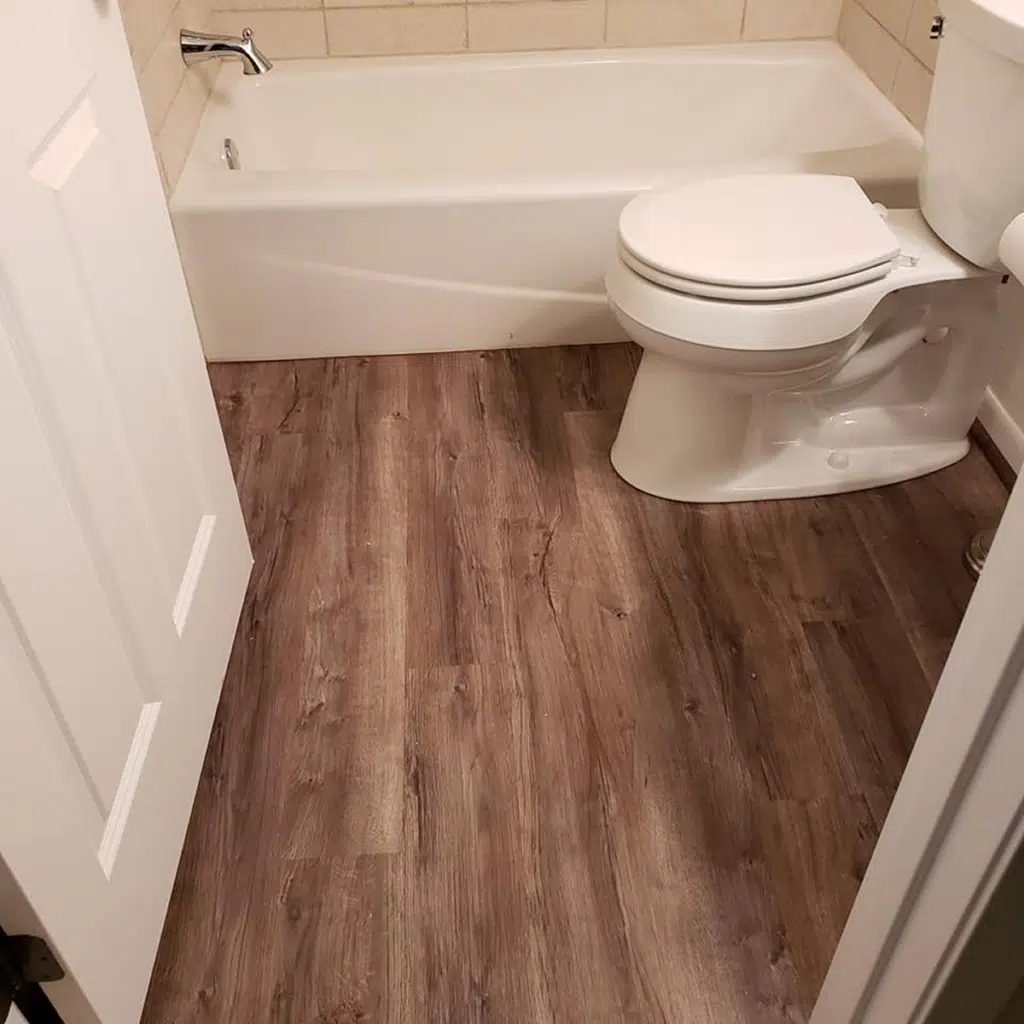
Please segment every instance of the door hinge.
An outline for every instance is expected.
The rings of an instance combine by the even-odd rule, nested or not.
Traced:
[[[61,1020],[47,998],[38,987],[40,983],[57,981],[65,977],[65,973],[46,941],[42,938],[30,935],[8,935],[0,928],[0,1022],[6,1021],[12,1004],[16,1004],[30,1024],[48,1024]]]

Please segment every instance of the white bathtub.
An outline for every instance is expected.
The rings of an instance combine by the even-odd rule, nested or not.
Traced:
[[[913,203],[921,138],[834,43],[818,42],[529,55],[282,62],[265,78],[243,78],[236,67],[224,67],[172,201],[174,221],[207,355],[214,360],[265,359],[599,342],[622,337],[605,306],[602,276],[615,242],[618,214],[635,193],[667,180],[742,168],[823,170],[854,175],[879,199],[895,205]],[[229,170],[222,155],[226,136],[237,143],[242,169]]]

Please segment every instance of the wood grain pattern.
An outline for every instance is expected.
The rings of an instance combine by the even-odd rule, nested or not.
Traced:
[[[972,588],[960,560],[964,540],[1000,515],[1007,493],[979,452],[941,474],[903,485],[839,498],[709,507],[680,506],[636,493],[613,474],[607,455],[638,359],[635,348],[617,346],[212,367],[212,375],[257,559],[147,1005],[147,1024],[191,1021],[572,1024],[727,1024],[806,1021]]]

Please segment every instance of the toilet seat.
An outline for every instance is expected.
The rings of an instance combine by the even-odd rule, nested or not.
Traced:
[[[626,264],[621,247],[606,276],[607,293],[615,315],[656,335],[667,352],[681,342],[698,347],[742,353],[793,353],[826,346],[859,330],[876,306],[890,293],[921,285],[990,275],[950,250],[931,230],[918,210],[891,211],[886,223],[903,255],[880,279],[795,301],[723,301],[664,286]]]
[[[874,206],[854,179],[840,176],[805,174],[745,175],[689,182],[650,191],[631,202],[621,215],[619,233],[621,259],[636,273],[659,286],[681,293],[734,302],[780,302],[831,294],[882,279],[891,272],[901,252],[901,242],[886,223],[885,212]]]
[[[753,303],[768,303],[812,298],[831,294],[882,279],[890,273],[894,263],[888,263],[837,278],[778,288],[741,288],[684,279],[645,264],[620,244],[619,255],[624,264],[646,280],[677,293],[723,301]]]

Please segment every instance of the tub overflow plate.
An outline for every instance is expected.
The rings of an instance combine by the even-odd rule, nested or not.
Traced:
[[[241,169],[241,163],[238,149],[236,144],[232,138],[228,137],[224,139],[223,150],[223,159],[228,168],[232,170],[237,170]]]

